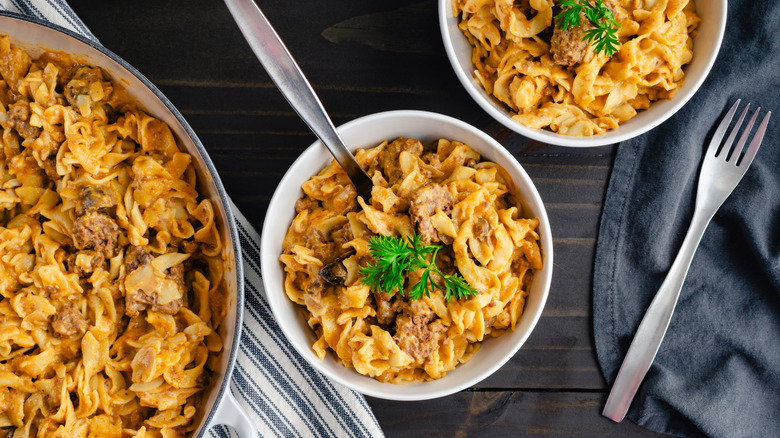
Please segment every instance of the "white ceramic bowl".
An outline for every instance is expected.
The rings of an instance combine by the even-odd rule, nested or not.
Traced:
[[[419,139],[425,144],[441,138],[461,141],[471,146],[487,160],[499,163],[505,168],[512,178],[525,207],[540,220],[539,233],[545,268],[536,274],[522,317],[514,331],[509,331],[499,337],[486,340],[470,362],[458,367],[439,380],[412,385],[397,385],[381,382],[338,364],[332,351],[321,361],[310,348],[317,338],[306,322],[305,309],[289,300],[283,289],[283,270],[279,258],[285,233],[295,215],[294,204],[302,195],[301,184],[330,163],[332,157],[321,142],[315,142],[296,160],[281,180],[269,205],[262,232],[261,254],[263,278],[266,294],[274,315],[286,336],[298,352],[316,369],[336,382],[369,396],[394,400],[422,400],[444,396],[475,385],[498,369],[514,355],[528,337],[539,319],[547,297],[551,280],[553,263],[553,249],[549,221],[541,199],[530,178],[516,160],[498,142],[479,130],[461,121],[435,113],[416,111],[392,111],[368,116],[352,121],[337,129],[350,149],[374,147],[384,140],[392,140],[400,136]]]
[[[698,28],[698,34],[694,41],[693,58],[690,64],[684,67],[685,82],[673,99],[654,102],[648,110],[638,112],[637,116],[622,124],[616,129],[601,135],[589,137],[575,137],[562,135],[546,130],[531,129],[513,120],[510,111],[502,104],[487,94],[473,76],[474,67],[471,61],[472,47],[458,26],[458,19],[453,14],[451,4],[452,0],[438,0],[438,9],[440,28],[446,53],[459,80],[470,95],[489,115],[508,128],[526,137],[549,144],[573,147],[588,147],[612,144],[633,138],[646,132],[662,123],[679,110],[693,95],[704,81],[716,59],[725,30],[727,11],[727,0],[700,0],[696,2],[697,13],[701,19]]]

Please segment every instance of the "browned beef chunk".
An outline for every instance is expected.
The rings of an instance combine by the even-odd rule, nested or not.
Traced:
[[[347,242],[351,241],[355,239],[355,237],[352,231],[352,227],[350,222],[346,222],[341,228],[341,234],[344,241]]]
[[[492,225],[484,218],[477,218],[474,224],[473,231],[476,238],[481,240],[489,236],[493,229]]]
[[[372,291],[376,305],[376,318],[379,323],[387,326],[391,325],[395,318],[396,313],[398,310],[400,302],[394,295],[390,295],[380,291]]]
[[[20,98],[17,102],[10,105],[8,111],[8,126],[15,129],[22,138],[31,140],[38,137],[43,129],[38,127],[34,127],[29,124],[32,112],[31,111],[28,100],[24,98]]]
[[[593,27],[583,12],[580,15],[580,25],[565,31],[561,30],[558,26],[554,26],[554,31],[551,40],[551,50],[555,62],[560,65],[571,67],[580,63],[584,60],[590,49],[589,43],[583,40],[585,32]],[[615,15],[616,7],[613,0],[605,0],[604,3]]]
[[[582,62],[589,50],[589,43],[583,40],[584,31],[592,27],[581,14],[581,25],[565,31],[556,26],[551,39],[551,51],[555,62],[560,65],[569,67],[574,66]]]
[[[157,294],[153,293],[148,294],[141,290],[139,290],[133,293],[128,293],[126,300],[126,306],[125,313],[129,316],[134,317],[139,315],[143,311],[148,309],[165,314],[176,315],[181,308],[183,303],[183,299],[177,299],[165,304],[159,304]]]
[[[100,255],[106,258],[110,258],[114,255],[118,238],[119,237],[120,229],[116,222],[110,217],[104,214],[98,213],[89,213],[79,217],[74,221],[72,234],[76,248],[80,250],[85,249],[92,249]]]
[[[55,182],[59,180],[61,176],[57,173],[56,164],[56,157],[52,154],[43,160],[43,168],[46,174],[51,181]]]
[[[443,186],[436,184],[429,184],[419,189],[415,194],[410,203],[409,214],[412,220],[412,224],[416,227],[424,243],[438,242],[451,243],[452,239],[448,236],[439,234],[433,226],[430,218],[438,209],[447,214],[450,212],[453,204],[453,199],[449,191]]]
[[[81,275],[86,275],[91,273],[98,268],[107,269],[106,259],[101,255],[92,250],[84,250],[76,253],[69,254],[64,260],[65,266],[68,271]],[[78,265],[76,262],[79,255],[88,257],[89,261],[86,265]]]
[[[152,261],[154,257],[149,252],[143,248],[135,245],[131,245],[125,250],[124,262],[126,269],[126,273],[129,273],[146,264]]]
[[[59,312],[55,314],[51,322],[53,330],[59,335],[63,337],[69,337],[86,330],[89,325],[81,313],[77,310],[71,307],[63,307]]]
[[[437,348],[440,335],[444,330],[443,325],[437,320],[428,324],[430,315],[412,315],[403,314],[397,317],[396,333],[393,338],[400,348],[409,355],[419,364],[424,364],[431,352]]]
[[[156,302],[156,297],[146,294],[140,290],[133,293],[128,293],[126,300],[125,314],[131,317],[136,317],[150,305]]]
[[[143,406],[139,406],[131,411],[127,414],[122,416],[122,427],[130,429],[137,430],[143,426],[145,421],[155,415],[157,409]]]
[[[184,275],[185,269],[184,264],[180,263],[175,265],[168,269],[165,273],[167,278],[173,280],[176,284],[178,290],[182,292],[182,297],[186,289],[186,284],[184,280]]]
[[[433,152],[427,152],[429,153],[425,153],[422,157],[423,161],[428,164],[434,166],[439,166],[441,163],[440,158],[438,154]]]
[[[382,170],[388,183],[392,185],[399,181],[403,177],[403,173],[400,167],[399,161],[399,157],[402,151],[406,151],[420,157],[424,149],[422,143],[417,139],[399,138],[390,143],[383,149],[378,158],[379,164],[381,162]]]
[[[305,246],[314,252],[314,254],[317,258],[325,263],[336,258],[340,255],[340,250],[339,245],[334,242],[328,240],[328,239],[319,228],[310,228],[306,235],[306,242]]]
[[[201,246],[199,242],[192,240],[185,240],[181,242],[180,247],[183,252],[188,254],[192,254],[197,252],[200,248]]]
[[[325,286],[324,281],[318,274],[316,275],[308,275],[298,274],[294,283],[297,287],[306,292],[306,294],[315,297],[321,297],[324,291]]]
[[[297,200],[294,206],[296,214],[304,210],[312,211],[319,207],[320,207],[320,202],[307,196],[304,197]]]

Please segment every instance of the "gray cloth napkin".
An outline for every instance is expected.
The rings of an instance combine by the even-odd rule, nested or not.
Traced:
[[[717,121],[737,98],[775,113],[758,154],[750,169],[710,224],[695,255],[667,335],[626,417],[650,430],[682,436],[741,437],[780,437],[780,128],[780,35],[780,2],[757,2],[742,0],[729,2],[728,20],[723,46],[710,76],[690,102],[675,116],[649,133],[618,146],[601,219],[594,270],[593,323],[598,360],[608,384],[612,384],[640,321],[679,249],[692,216],[700,163]]]
[[[309,365],[289,344],[272,314],[266,299],[261,277],[259,256],[260,236],[233,204],[232,209],[236,217],[244,265],[246,296],[241,341],[231,387],[234,396],[245,409],[262,437],[382,437],[383,433],[364,397],[356,392],[330,381]],[[25,15],[32,18],[55,24],[92,40],[97,40],[64,0],[33,1],[29,0],[0,0],[0,9]],[[223,426],[216,426],[210,430],[211,437],[224,437],[235,434]]]

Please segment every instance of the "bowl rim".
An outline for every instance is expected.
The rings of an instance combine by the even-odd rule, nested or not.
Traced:
[[[147,78],[134,67],[122,58],[101,44],[96,40],[92,40],[71,30],[50,22],[34,17],[0,9],[0,18],[9,18],[46,28],[72,38],[116,62],[121,67],[131,75],[136,77],[162,103],[178,122],[191,140],[193,145],[205,164],[208,177],[212,180],[225,211],[225,225],[231,238],[233,247],[232,256],[235,264],[236,286],[236,312],[233,330],[233,338],[229,344],[231,348],[225,369],[218,387],[213,388],[216,390],[215,402],[209,411],[205,412],[198,425],[199,432],[198,437],[204,436],[209,429],[206,427],[213,424],[217,410],[229,389],[239,350],[243,320],[244,296],[245,290],[242,251],[235,217],[232,211],[232,203],[213,163],[204,146],[184,117],[168,98]],[[0,31],[3,34],[9,35],[13,41],[14,36],[6,31]],[[51,48],[42,46],[40,48],[46,50]]]
[[[725,31],[728,11],[727,0],[714,0],[723,12],[719,16],[717,32],[712,52],[708,54],[707,61],[700,76],[689,86],[686,78],[686,89],[669,100],[670,108],[643,125],[620,133],[619,128],[601,135],[586,137],[572,137],[541,129],[531,129],[511,119],[507,112],[500,110],[497,103],[482,88],[475,84],[475,80],[461,68],[452,38],[453,28],[457,30],[457,38],[466,38],[457,27],[457,18],[452,15],[451,0],[438,0],[439,27],[447,58],[459,82],[475,102],[495,120],[507,128],[530,139],[553,145],[579,148],[605,146],[622,142],[639,136],[653,129],[664,122],[680,110],[694,95],[709,75],[719,53]]]
[[[545,307],[552,281],[554,257],[552,235],[549,218],[544,204],[535,185],[521,164],[496,140],[477,128],[456,118],[433,112],[417,110],[392,110],[367,115],[338,126],[337,131],[341,134],[376,124],[388,119],[408,118],[421,119],[434,123],[447,124],[477,137],[484,143],[484,147],[475,147],[481,149],[490,149],[494,154],[512,165],[533,198],[533,203],[524,197],[525,204],[535,205],[538,210],[533,213],[540,221],[540,243],[544,257],[544,269],[535,275],[535,282],[540,282],[542,290],[539,294],[540,304],[533,314],[524,313],[520,320],[527,319],[527,329],[501,357],[476,376],[445,388],[426,391],[404,391],[410,388],[422,388],[444,380],[457,370],[470,364],[462,364],[441,379],[410,385],[397,385],[390,383],[375,384],[375,380],[335,362],[337,366],[349,371],[346,377],[333,373],[324,362],[328,359],[320,360],[312,352],[310,344],[304,345],[293,341],[294,324],[286,324],[280,321],[280,310],[276,306],[283,306],[297,313],[304,308],[290,301],[279,284],[271,284],[270,275],[263,275],[263,283],[271,310],[284,335],[297,352],[315,369],[333,381],[365,395],[381,399],[401,401],[417,401],[443,397],[470,387],[487,378],[512,358],[525,343],[538,322]],[[317,158],[319,154],[328,154],[324,146],[318,139],[304,150],[285,173],[276,188],[268,206],[261,235],[261,271],[267,274],[271,270],[284,271],[278,259],[281,249],[273,247],[268,236],[279,232],[281,227],[273,224],[278,213],[274,207],[281,202],[284,196],[282,188],[293,185],[292,180],[300,176],[296,170]],[[365,388],[362,381],[378,388]],[[350,149],[354,150],[362,146],[350,144]],[[285,223],[282,231],[286,233],[289,223]],[[520,181],[513,181],[520,192]],[[446,128],[438,127],[435,132],[442,132]],[[440,133],[431,137],[445,138]],[[473,361],[479,361],[478,351]],[[379,144],[381,138],[371,145]],[[490,161],[499,161],[492,157]],[[279,295],[273,295],[275,289]],[[321,168],[328,164],[323,162]],[[305,330],[311,330],[306,325]],[[301,193],[299,184],[297,188]]]

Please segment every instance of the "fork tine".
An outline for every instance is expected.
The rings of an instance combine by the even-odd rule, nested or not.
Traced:
[[[758,150],[764,136],[771,114],[770,110],[764,117],[759,127],[750,144],[743,157],[738,161],[737,165],[740,166],[744,163],[748,166],[750,165]]]
[[[724,136],[725,132],[729,125],[742,99],[737,99],[725,116],[723,118],[718,127],[714,133],[707,151],[707,155],[717,156],[720,151],[719,147]]]
[[[751,130],[760,110],[759,106],[751,118],[740,138],[738,142],[734,148],[731,154],[727,157],[726,161],[730,161],[733,157],[734,159],[732,162],[738,165],[743,148],[746,143],[749,136]]]
[[[729,161],[733,157],[735,152],[739,155],[739,151],[744,143],[740,144],[733,150],[731,146],[738,133],[742,123],[750,107],[750,103],[749,102],[745,108],[744,108],[730,134],[726,141],[723,145],[717,154],[726,153],[725,161]],[[751,119],[750,125],[746,128],[746,132],[749,132],[752,126],[753,121]]]

